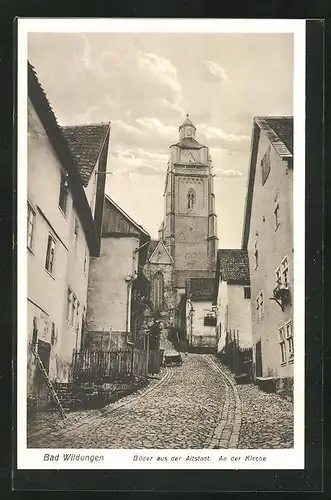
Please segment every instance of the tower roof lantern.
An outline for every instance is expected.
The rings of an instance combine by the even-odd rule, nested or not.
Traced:
[[[189,117],[189,115],[187,112],[186,116],[186,120],[182,123],[184,124],[180,125],[179,130],[184,127],[187,126],[192,126],[196,131],[196,128],[192,122]]]

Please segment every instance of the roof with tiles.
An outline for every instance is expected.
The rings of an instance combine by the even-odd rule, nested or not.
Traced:
[[[173,144],[173,146],[177,146],[184,149],[186,148],[193,149],[200,149],[205,147],[205,146],[201,144],[196,140],[193,138],[189,137],[185,137],[177,143],[175,144]]]
[[[82,180],[84,186],[86,187],[97,162],[105,140],[110,124],[108,123],[97,123],[93,124],[66,126],[61,127],[63,133],[68,143],[71,153],[77,164]]]
[[[78,215],[82,223],[91,255],[92,256],[98,256],[100,249],[100,240],[84,190],[77,165],[73,158],[67,141],[57,121],[54,111],[50,104],[46,94],[38,78],[34,67],[27,60],[28,74],[28,96],[39,118],[57,156],[64,170],[68,173],[69,181],[69,186]]]
[[[248,254],[246,250],[238,249],[220,249],[217,253],[217,276],[220,276],[223,281],[240,282],[249,282],[250,279]]]
[[[284,144],[292,155],[293,153],[293,117],[282,117],[280,118],[266,118],[266,121],[268,124],[274,131],[277,135],[280,141],[284,143]]]
[[[281,116],[279,117],[256,117],[254,120],[260,128],[264,130],[267,134],[270,141],[279,155],[282,157],[288,157],[293,156],[293,116]]]
[[[213,271],[203,270],[177,270],[175,274],[175,284],[176,288],[185,288],[186,284],[188,278],[210,278],[214,277],[215,273]]]
[[[216,289],[216,282],[215,278],[188,278],[186,285],[186,291],[188,296],[193,300],[212,300],[214,297]]]

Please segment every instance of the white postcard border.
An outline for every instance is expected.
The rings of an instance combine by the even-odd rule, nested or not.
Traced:
[[[17,469],[207,469],[304,469],[304,373],[305,291],[305,71],[305,55],[306,31],[305,20],[271,19],[81,19],[30,19],[18,18],[18,56],[17,99],[18,111],[17,134],[18,141],[17,162],[18,173],[17,200],[17,297],[18,301],[17,336]],[[295,242],[294,263],[295,288],[294,301],[294,315],[296,355],[294,366],[294,448],[289,450],[139,450],[81,450],[27,449],[26,371],[27,361],[26,323],[27,313],[26,295],[27,288],[26,220],[27,212],[26,196],[27,190],[27,62],[28,55],[27,38],[28,32],[103,32],[197,33],[294,33],[294,179],[294,238]],[[134,456],[153,457],[152,460],[134,460]],[[44,460],[47,453],[54,460]],[[166,461],[157,459],[157,457],[167,457]],[[199,460],[199,456],[211,458]],[[65,459],[71,453],[73,458]],[[184,460],[191,456],[193,460]],[[250,456],[258,458],[245,459]]]

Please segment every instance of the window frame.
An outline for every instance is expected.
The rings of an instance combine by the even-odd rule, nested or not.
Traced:
[[[72,289],[68,285],[67,289],[67,293],[66,308],[66,318],[70,324],[70,320],[72,312],[71,313],[72,309],[73,294],[74,296]]]
[[[261,178],[262,186],[264,186],[270,174],[271,170],[271,158],[270,160],[271,147],[269,146],[263,156],[261,160]]]
[[[259,265],[259,254],[258,243],[257,240],[254,244],[254,249],[255,265],[255,270],[258,269]]]
[[[263,289],[257,296],[255,300],[257,315],[257,321],[260,321],[264,316],[264,294]]]
[[[293,361],[294,357],[294,344],[293,325],[293,320],[290,320],[285,323],[284,327],[285,331],[286,347],[288,354],[288,362],[289,362]],[[288,328],[290,325],[290,335],[288,335]]]
[[[58,207],[61,212],[65,217],[67,216],[68,208],[69,188],[68,181],[68,177],[67,173],[63,172],[61,172],[60,190],[59,195],[58,203]]]
[[[244,299],[246,300],[251,299],[251,287],[249,286],[244,286]]]
[[[190,188],[187,193],[187,207],[188,211],[192,211],[195,209],[196,199],[196,194],[194,189],[192,188]]]
[[[45,269],[53,278],[54,276],[55,262],[55,252],[57,241],[55,237],[49,231],[48,235],[46,253],[45,265]],[[54,244],[53,249],[52,260],[50,259],[50,255],[48,254],[51,254],[52,250],[50,243],[51,242]],[[51,261],[51,269],[49,264]]]
[[[216,327],[217,325],[217,320],[216,316],[215,316],[211,314],[206,314],[204,317],[203,326],[212,327]]]
[[[285,331],[285,327],[284,325],[279,328],[278,329],[279,341],[281,357],[281,365],[285,365],[287,362],[287,353],[286,344]]]
[[[274,214],[275,230],[276,232],[280,225],[279,217],[279,213],[280,207],[278,198],[277,198],[274,203]]]
[[[289,285],[289,272],[290,274],[289,265],[289,261],[288,256],[285,256],[280,265],[281,269],[282,283],[288,287]],[[286,266],[285,264],[286,262]]]
[[[36,218],[36,212],[33,208],[31,204],[27,201],[27,247],[31,252],[33,249],[33,243],[35,226]],[[32,214],[32,222],[30,219],[30,214]],[[31,231],[30,233],[30,229],[31,227]]]
[[[78,246],[77,245],[79,230],[79,225],[77,217],[74,217],[74,247]]]

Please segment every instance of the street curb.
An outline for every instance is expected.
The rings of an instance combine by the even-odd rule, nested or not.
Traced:
[[[224,428],[228,427],[229,413],[231,412],[230,403],[229,389],[227,389],[226,397],[227,413],[227,421],[218,424],[218,425],[215,429],[211,442],[215,447],[215,444],[227,445],[226,448],[237,448],[239,439],[241,424],[241,402],[236,385],[235,385],[231,379],[214,360],[212,356],[208,356],[208,360],[210,361],[214,368],[227,382],[226,386],[231,388],[234,401],[234,413],[231,433],[229,438],[223,438]],[[222,418],[225,407],[223,407],[220,418]]]

